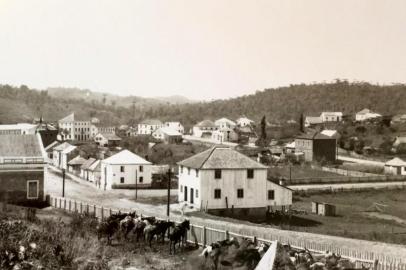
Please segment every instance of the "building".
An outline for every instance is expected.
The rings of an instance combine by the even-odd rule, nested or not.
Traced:
[[[192,134],[193,132],[193,136],[198,137],[207,138],[211,138],[213,131],[217,130],[217,125],[216,127],[215,123],[210,120],[204,120],[193,127]]]
[[[314,161],[324,161],[331,162],[336,160],[337,156],[337,141],[336,136],[328,136],[323,134],[319,132],[314,132],[312,133],[299,135],[299,136],[295,138],[295,153],[300,153],[300,152],[304,154],[304,160],[309,162]]]
[[[70,160],[76,155],[77,155],[76,146],[70,144],[66,142],[63,143],[53,148],[53,166],[54,166],[61,169],[67,169],[67,165]]]
[[[254,145],[258,137],[256,133],[255,130],[252,126],[248,125],[244,126],[241,126],[236,128],[235,130],[238,136],[238,140],[239,144],[248,144],[253,143]]]
[[[40,136],[31,134],[27,135],[16,135],[0,135],[0,200],[18,204],[28,204],[33,207],[36,203],[41,204],[44,200],[44,180],[45,160],[46,156]]]
[[[406,161],[404,161],[401,159],[396,157],[386,162],[384,166],[384,170],[385,174],[398,175],[406,175]]]
[[[238,135],[235,131],[234,129],[226,127],[223,128],[220,128],[214,131],[213,130],[212,137],[211,137],[213,141],[218,143],[236,141],[238,140]]]
[[[318,125],[323,123],[323,121],[321,117],[319,116],[306,116],[305,119],[304,123],[305,127],[308,127]]]
[[[50,164],[54,163],[53,162],[53,151],[56,146],[60,145],[61,144],[57,141],[54,141],[54,142],[45,147],[45,151],[47,156],[46,162]]]
[[[65,140],[87,141],[91,139],[91,121],[87,119],[78,117],[73,113],[58,121],[59,129],[61,136],[61,140]]]
[[[184,134],[184,126],[179,122],[165,122],[164,127],[167,127],[180,133],[180,134]]]
[[[221,118],[217,120],[216,119],[215,124],[219,129],[226,128],[234,129],[235,128],[237,124],[233,121],[229,119],[225,118]]]
[[[72,173],[76,175],[80,175],[81,169],[81,167],[87,160],[79,155],[77,155],[77,156],[70,160],[67,164],[67,168],[68,172]]]
[[[406,144],[406,137],[402,136],[397,136],[393,144],[394,149],[395,149],[399,146],[403,144]]]
[[[328,122],[338,122],[342,121],[343,113],[341,112],[322,112],[320,116],[321,119],[323,123]]]
[[[358,121],[364,121],[370,119],[381,117],[383,115],[370,111],[372,110],[366,109],[364,109],[355,114],[355,120]]]
[[[163,125],[161,121],[156,119],[147,119],[149,120],[145,120],[138,124],[138,135],[150,135],[156,130],[162,127],[163,127]]]
[[[96,124],[92,124],[91,127],[91,138],[94,138],[97,134],[101,133],[106,134],[116,134],[116,127],[112,126],[103,126]]]
[[[153,132],[152,135],[155,139],[163,141],[163,142],[172,144],[181,143],[183,139],[181,133],[169,127],[162,127]]]
[[[101,146],[108,147],[106,146],[113,147],[118,146],[121,140],[121,138],[116,135],[114,134],[116,133],[99,133],[94,137],[95,143]]]
[[[90,172],[89,174],[89,172],[90,166],[97,160],[93,158],[90,158],[84,162],[80,168],[80,176],[81,178],[86,180],[89,181]]]
[[[88,168],[88,172],[89,180],[90,182],[94,182],[96,186],[100,188],[101,169],[101,160],[97,160]]]
[[[37,125],[33,124],[23,123],[19,123],[17,124],[12,124],[0,125],[0,135],[26,135],[30,134],[31,135],[36,133]]]
[[[41,135],[42,143],[43,141],[43,146],[46,147],[57,140],[58,133],[59,133],[58,129],[51,125],[44,123],[41,122],[41,123],[37,125],[37,127],[35,131],[35,133],[39,133]]]
[[[292,204],[292,192],[291,190],[267,180],[267,167],[261,164],[231,148],[221,146],[217,146],[195,155],[178,163],[179,167],[179,186],[178,201],[198,209],[216,212],[219,210],[231,209],[237,213],[240,211],[247,214],[265,213],[269,207],[278,206],[288,206]]]
[[[134,188],[135,186],[140,187],[151,187],[152,176],[151,169],[152,164],[144,159],[133,153],[127,150],[124,150],[108,158],[101,161],[101,187],[105,190],[109,190],[113,188]]]
[[[237,126],[241,127],[250,126],[254,124],[254,121],[244,116],[239,118],[236,121]]]

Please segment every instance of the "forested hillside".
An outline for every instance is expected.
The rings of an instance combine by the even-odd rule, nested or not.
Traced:
[[[347,114],[354,113],[364,108],[368,108],[383,114],[389,114],[406,113],[406,86],[401,84],[386,86],[372,85],[368,83],[350,83],[346,81],[338,81],[328,84],[324,83],[307,85],[302,84],[258,91],[254,94],[231,99],[173,105],[166,103],[142,102],[126,103],[84,99],[66,94],[55,96],[55,92],[51,95],[46,91],[33,91],[24,86],[17,88],[6,85],[0,86],[0,121],[4,123],[22,121],[29,121],[42,114],[47,121],[55,121],[73,111],[82,116],[97,116],[103,121],[110,124],[134,124],[145,118],[158,118],[162,120],[178,120],[188,126],[206,118],[213,119],[221,117],[235,118],[244,115],[258,122],[264,114],[270,122],[281,122],[291,119],[298,120],[301,113],[308,115],[315,115],[323,111],[342,111]]]

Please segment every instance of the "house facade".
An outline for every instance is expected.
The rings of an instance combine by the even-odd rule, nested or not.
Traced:
[[[215,125],[220,129],[228,128],[233,129],[235,128],[237,124],[233,121],[229,119],[225,118],[221,118],[215,121]]]
[[[383,115],[374,112],[368,109],[364,109],[356,113],[355,118],[356,121],[364,121],[369,119],[378,118],[376,117],[380,117]]]
[[[150,135],[156,130],[164,126],[160,120],[154,119],[147,119],[149,120],[145,120],[138,124],[138,135]]]
[[[212,132],[212,140],[215,142],[219,143],[226,142],[237,141],[238,139],[238,135],[234,129],[228,128],[220,128]]]
[[[396,157],[397,158],[394,158],[385,163],[384,168],[385,175],[386,174],[395,175],[406,175],[406,161]]]
[[[193,136],[197,137],[206,138],[211,138],[213,131],[217,130],[218,128],[215,124],[215,123],[210,120],[205,120],[198,123],[198,124],[194,126],[192,130]]]
[[[46,154],[39,135],[0,135],[0,198],[8,203],[23,204],[29,204],[32,206],[38,203],[41,204],[44,200],[44,175]]]
[[[164,127],[171,128],[169,129],[174,130],[181,134],[184,134],[184,126],[179,122],[165,122]]]
[[[179,167],[179,184],[178,201],[198,209],[208,211],[212,211],[228,209],[235,211],[261,212],[265,213],[269,206],[288,206],[292,204],[291,195],[285,197],[281,194],[275,196],[279,192],[267,179],[267,167],[230,148],[224,147],[214,147],[178,163]],[[274,196],[267,196],[272,193]]]
[[[241,127],[250,126],[254,124],[254,121],[248,118],[243,116],[243,117],[238,118],[236,121],[237,126]]]
[[[77,153],[76,146],[70,144],[66,142],[63,143],[53,148],[53,160],[52,164],[56,167],[62,169],[68,169],[67,164]]]
[[[101,160],[97,160],[89,167],[88,172],[89,181],[95,183],[96,187],[98,187],[100,188],[101,168]]]
[[[152,133],[152,135],[155,139],[160,140],[166,143],[170,143],[172,144],[177,143],[181,143],[183,139],[181,133],[169,127],[163,127],[156,130]]]
[[[127,150],[124,150],[108,158],[101,161],[101,178],[100,189],[109,190],[115,188],[134,188],[135,186],[140,187],[151,187],[152,177],[151,168],[152,164],[139,156]]]
[[[90,181],[90,176],[89,169],[92,164],[97,160],[93,158],[90,158],[84,162],[80,168],[80,177],[85,180],[88,181]]]
[[[98,133],[107,134],[116,134],[116,127],[112,126],[103,126],[95,124],[92,124],[91,127],[91,138],[94,138]]]
[[[91,121],[77,117],[74,113],[73,113],[58,121],[59,130],[62,140],[70,140],[83,141],[87,141],[91,139]]]
[[[121,140],[121,138],[116,135],[114,134],[116,133],[98,133],[94,138],[94,140],[98,145],[107,147],[108,146],[112,147],[113,146],[118,146]]]
[[[343,113],[341,112],[322,112],[320,116],[321,119],[323,123],[326,122],[338,122],[342,121]]]
[[[25,123],[20,123],[16,124],[10,124],[0,125],[0,135],[31,135],[36,133],[37,125]]]
[[[303,134],[295,138],[295,153],[304,153],[304,160],[309,162],[314,161],[325,161],[332,162],[336,160],[337,156],[337,141],[336,136],[328,136],[323,134],[319,132],[315,132],[310,134]]]

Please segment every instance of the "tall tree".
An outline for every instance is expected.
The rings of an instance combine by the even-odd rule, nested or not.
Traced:
[[[300,120],[300,132],[304,133],[304,117],[303,113],[301,113],[300,118],[299,122]]]
[[[267,136],[266,129],[266,119],[265,115],[264,115],[261,120],[261,134],[260,138],[263,140],[266,140]]]

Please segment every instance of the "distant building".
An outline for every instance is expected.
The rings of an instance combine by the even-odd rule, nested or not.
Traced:
[[[31,134],[27,135],[0,135],[0,200],[20,204],[29,204],[32,206],[36,203],[40,203],[44,201],[44,171],[46,154],[45,153],[40,136]]]
[[[255,142],[258,138],[254,128],[250,125],[245,125],[247,126],[238,126],[235,130],[238,136],[238,140],[237,138],[239,144],[247,144],[254,143],[255,145]]]
[[[237,126],[241,127],[250,126],[254,124],[254,121],[244,116],[239,118],[236,121]]]
[[[59,132],[58,129],[51,125],[44,123],[41,122],[41,123],[37,125],[37,127],[35,131],[35,133],[39,133],[41,137],[43,144],[44,147],[46,147],[50,144],[57,140],[57,136]]]
[[[406,175],[406,161],[403,160],[399,158],[396,157],[392,159],[385,163],[384,168],[384,170],[385,174],[398,175]]]
[[[113,133],[98,133],[94,138],[95,141],[98,145],[107,147],[107,146],[111,147],[118,146],[121,140],[122,139]]]
[[[381,117],[383,115],[370,111],[372,110],[366,109],[364,109],[356,113],[355,120],[358,121],[364,121],[370,119]]]
[[[235,128],[237,124],[233,121],[229,119],[225,118],[221,118],[217,120],[216,120],[214,124],[220,129],[224,129],[226,128],[233,129]]]
[[[328,136],[319,132],[314,132],[309,134],[303,134],[295,138],[295,153],[302,152],[304,156],[305,161],[326,161],[331,162],[336,160],[337,156],[337,141],[336,136]]]
[[[73,113],[58,121],[59,129],[62,139],[63,140],[87,141],[91,139],[91,121],[86,119],[78,117]]]
[[[106,134],[116,134],[116,127],[112,126],[105,126],[94,124],[92,124],[91,127],[91,138],[94,138],[97,134],[101,133]]]
[[[218,128],[215,124],[215,123],[210,120],[205,120],[198,123],[198,124],[193,127],[193,136],[197,137],[210,138],[211,138],[213,131],[217,130]]]
[[[226,127],[223,127],[213,131],[212,135],[212,139],[213,141],[218,143],[227,142],[237,141],[238,139],[238,135],[234,130],[234,129]]]
[[[156,130],[162,127],[163,127],[163,125],[161,121],[156,119],[147,119],[149,120],[145,120],[138,124],[138,134],[141,135],[150,135]]]
[[[147,187],[151,186],[152,177],[151,168],[152,164],[144,159],[133,153],[127,150],[124,150],[108,158],[101,161],[101,183],[100,188],[107,190],[114,188],[126,187],[127,188],[132,187],[133,189],[136,185],[139,187]]]
[[[90,181],[90,170],[89,172],[90,166],[97,160],[93,158],[90,158],[84,162],[80,168],[80,177],[85,180],[88,181]]]
[[[16,124],[12,124],[0,125],[0,135],[30,135],[35,134],[37,127],[37,125],[33,124],[23,123],[20,123]]]
[[[101,169],[101,160],[97,160],[89,167],[88,171],[89,179],[90,182],[94,182],[96,186],[100,188]]]
[[[393,116],[391,122],[393,124],[406,123],[406,114],[400,114]]]
[[[163,141],[163,142],[172,144],[181,143],[183,139],[181,133],[169,127],[163,127],[156,130],[152,133],[152,135],[155,139]]]
[[[77,156],[71,159],[67,164],[67,168],[68,172],[70,172],[77,175],[80,175],[80,171],[81,167],[87,160],[79,155],[77,155]]]
[[[236,151],[230,148],[224,147],[214,147],[205,151],[195,155],[178,163],[179,167],[179,184],[178,201],[198,209],[217,212],[218,210],[231,209],[237,213],[250,214],[265,213],[269,207],[274,206],[287,207],[292,204],[292,190],[274,183],[267,180],[267,167]]]
[[[323,123],[326,122],[338,122],[342,121],[343,113],[341,112],[322,112],[320,116],[321,119]]]
[[[54,141],[54,142],[45,147],[45,151],[47,156],[46,162],[50,164],[54,163],[53,162],[53,149],[57,146],[61,144],[57,141]]]
[[[66,142],[63,143],[53,148],[53,166],[54,166],[61,169],[68,169],[68,162],[74,157],[78,154],[77,151],[77,147]]]
[[[406,144],[406,137],[402,136],[397,136],[393,144],[394,149],[395,147],[394,151],[399,145],[403,144]]]
[[[316,125],[322,124],[323,122],[322,118],[319,116],[306,116],[305,119],[304,123],[305,127],[310,127]]]
[[[179,122],[165,122],[164,127],[167,127],[171,129],[176,131],[181,134],[184,134],[184,126]]]

